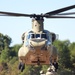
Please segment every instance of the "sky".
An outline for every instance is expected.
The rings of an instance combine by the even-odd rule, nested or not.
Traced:
[[[61,8],[73,5],[75,5],[75,0],[0,0],[0,11],[13,12],[18,13],[33,14],[39,14],[43,13],[44,14],[51,11]],[[0,33],[2,33],[2,34],[10,36],[12,38],[12,42],[11,45],[20,44],[22,43],[21,37],[23,33],[29,30],[31,30],[32,26],[32,22],[31,24],[32,19],[27,17],[10,17],[0,16]],[[75,19],[49,19],[45,18],[44,21],[44,29],[48,30],[55,33],[59,35],[59,40],[70,40],[70,42],[75,42]],[[75,12],[75,8],[73,9],[66,12]],[[74,14],[73,16],[75,16]]]

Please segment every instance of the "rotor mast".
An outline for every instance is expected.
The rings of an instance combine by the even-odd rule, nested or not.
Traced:
[[[43,21],[44,23],[44,18],[39,16],[35,17],[33,17],[32,22],[32,31],[35,33],[42,33],[44,29],[44,25]]]

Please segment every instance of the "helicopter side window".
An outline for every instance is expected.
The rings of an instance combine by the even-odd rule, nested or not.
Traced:
[[[30,34],[28,34],[27,38],[30,39]]]
[[[46,34],[41,34],[41,38],[43,38],[47,39],[47,38]]]

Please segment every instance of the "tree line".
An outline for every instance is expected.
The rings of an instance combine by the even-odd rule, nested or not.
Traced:
[[[23,45],[21,44],[17,44],[11,47],[10,46],[11,42],[12,44],[12,38],[7,35],[2,35],[4,34],[0,33],[0,75],[19,75],[17,74],[24,75],[29,75],[29,73],[33,73],[32,74],[36,72],[38,75],[39,75],[38,71],[42,69],[46,71],[49,66],[50,65],[45,65],[41,66],[37,67],[39,66],[30,66],[26,65],[26,70],[25,68],[24,72],[20,73],[18,70],[18,62],[19,64],[18,59],[18,51],[21,46]],[[58,57],[59,69],[61,72],[61,69],[67,69],[71,71],[72,70],[75,68],[75,42],[70,43],[70,40],[65,40],[63,41],[59,40],[55,40],[53,43],[53,44],[58,50]]]

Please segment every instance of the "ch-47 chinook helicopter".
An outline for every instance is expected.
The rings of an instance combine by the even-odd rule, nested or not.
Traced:
[[[74,16],[71,16],[71,15],[75,14],[75,12],[63,13],[62,12],[75,8],[75,5],[70,6],[66,7],[53,11],[43,14],[24,14],[18,13],[6,12],[0,11],[0,16],[8,16],[23,17],[28,17],[33,18],[32,21],[32,29],[26,32],[22,35],[23,46],[19,49],[18,54],[19,62],[20,62],[19,66],[19,70],[20,68],[22,72],[24,68],[24,66],[25,64],[30,65],[37,65],[35,64],[39,65],[48,64],[48,65],[54,62],[54,61],[58,61],[58,55],[57,50],[52,44],[53,42],[56,38],[56,34],[51,32],[47,30],[44,30],[44,18],[75,18]],[[70,16],[68,16],[69,14]]]

